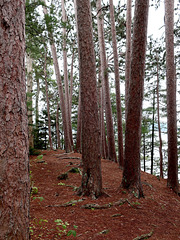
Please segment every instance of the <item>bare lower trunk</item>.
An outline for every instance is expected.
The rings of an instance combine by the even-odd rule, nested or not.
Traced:
[[[93,198],[96,198],[100,196],[102,192],[101,160],[100,151],[100,144],[99,146],[100,138],[98,112],[97,86],[96,83],[96,69],[94,47],[93,43],[92,20],[90,1],[88,0],[77,0],[77,10],[78,40],[79,54],[80,84],[81,94],[82,134],[82,154],[83,170],[81,186],[79,190],[79,194],[85,195],[89,195]]]
[[[97,9],[98,15],[97,13],[98,31],[98,35],[100,51],[101,67],[101,71],[103,87],[104,97],[103,99],[105,103],[106,124],[107,129],[108,149],[108,157],[110,160],[117,161],[116,155],[115,144],[114,131],[113,127],[112,110],[110,98],[109,82],[108,77],[107,65],[106,58],[105,44],[104,37],[103,23],[101,7],[101,0],[97,0]]]
[[[111,24],[112,41],[113,47],[114,65],[115,78],[116,94],[116,101],[117,117],[118,135],[118,158],[119,166],[122,167],[123,167],[124,162],[123,157],[123,137],[122,118],[121,104],[120,85],[120,79],[119,70],[118,55],[117,48],[116,35],[115,24],[114,11],[113,0],[109,0],[110,4],[110,8]]]
[[[123,173],[122,186],[127,189],[130,189],[136,193],[137,193],[137,196],[142,197],[143,193],[140,176],[140,156],[141,134],[141,127],[142,107],[144,84],[145,60],[146,49],[147,31],[149,1],[140,0],[136,0],[135,5],[135,15],[134,20],[133,39],[132,49],[131,72],[131,79],[129,87],[129,97],[128,101],[126,126],[125,141],[125,150],[124,169]]]
[[[71,146],[73,146],[72,130],[71,121],[70,107],[69,90],[68,72],[67,55],[67,49],[66,38],[67,38],[66,34],[66,30],[67,29],[63,28],[63,59],[64,73],[64,77],[65,95],[65,104],[67,117],[67,121],[69,133],[69,139],[71,143]],[[62,10],[62,19],[64,23],[67,22],[67,18],[65,10],[64,1],[65,0],[61,0]]]
[[[27,111],[28,117],[28,122],[29,142],[29,146],[30,148],[34,148],[33,124],[33,108],[32,99],[33,87],[32,70],[32,58],[28,55],[26,55],[27,71],[27,99],[28,113]]]
[[[166,67],[167,89],[167,116],[168,138],[168,186],[173,189],[173,191],[177,193],[179,192],[178,173],[178,164],[177,141],[177,124],[176,101],[176,86],[175,75],[174,52],[174,0],[165,0],[165,26],[166,48]]]
[[[45,52],[44,68],[44,75],[45,83],[46,99],[47,109],[48,121],[48,125],[49,141],[50,149],[53,150],[52,142],[51,129],[51,120],[50,116],[49,101],[48,90],[47,75],[47,52]]]
[[[159,147],[160,163],[160,178],[163,178],[163,162],[162,147],[162,140],[161,133],[160,118],[159,100],[159,71],[158,56],[157,58],[157,92],[156,90],[157,94],[157,111],[158,121],[158,125],[159,141]]]
[[[59,104],[57,104],[56,117],[56,128],[57,140],[57,144],[59,150],[61,148],[60,139],[59,124],[59,108],[60,110]]]
[[[81,141],[82,129],[82,125],[81,110],[81,95],[79,91],[78,109],[77,125],[77,129],[76,142],[76,150],[77,152],[81,152],[82,148],[81,147]]]
[[[56,77],[58,88],[59,95],[60,99],[60,105],[62,114],[63,126],[64,132],[65,148],[66,152],[70,152],[72,150],[71,145],[69,133],[69,129],[67,113],[65,105],[65,103],[63,89],[60,72],[60,68],[59,67],[57,55],[56,48],[54,43],[53,36],[51,32],[48,32],[49,37],[50,41],[51,50],[53,59],[54,66]],[[43,9],[45,17],[48,13],[47,14],[47,9],[44,5]],[[44,2],[45,4],[45,0],[43,0]],[[48,26],[48,23],[47,24]]]
[[[151,174],[153,174],[154,160],[154,132],[155,118],[155,90],[154,88],[153,95],[153,110],[152,108],[153,113],[151,114],[153,114],[152,119],[152,127],[151,142]]]
[[[28,133],[28,121],[27,116],[26,93],[25,68],[25,1],[20,0],[14,1],[8,1],[2,0],[0,4],[0,20],[1,24],[0,31],[0,77],[0,158],[0,239],[5,240],[29,240],[29,201],[30,193],[29,170],[29,163],[28,154],[29,150]]]

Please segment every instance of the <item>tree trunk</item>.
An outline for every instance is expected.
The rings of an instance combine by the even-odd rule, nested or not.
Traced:
[[[96,69],[94,47],[93,43],[92,22],[91,8],[89,0],[77,0],[77,10],[78,40],[80,71],[80,82],[81,96],[82,124],[82,154],[83,168],[82,181],[81,186],[79,190],[79,194],[85,195],[89,195],[93,198],[96,198],[101,195],[102,191],[101,161],[100,152],[100,144],[99,146],[100,138],[98,112],[97,86],[96,85]]]
[[[167,182],[169,187],[173,189],[174,192],[178,193],[179,189],[178,176],[178,165],[177,142],[177,124],[176,101],[176,86],[175,75],[174,52],[174,0],[165,0],[165,28],[166,50],[166,68],[167,90],[167,116],[168,138],[168,180]]]
[[[58,88],[59,95],[60,99],[60,104],[62,115],[63,126],[64,132],[65,148],[66,152],[70,152],[72,150],[70,140],[68,124],[67,116],[67,112],[65,107],[65,103],[63,89],[61,78],[59,65],[58,62],[57,54],[56,49],[53,38],[53,34],[50,32],[48,32],[48,37],[49,35],[51,49],[53,60],[56,77]],[[43,9],[45,17],[46,20],[47,10],[47,9],[44,5]],[[47,3],[45,2],[47,1],[43,0],[45,4]],[[48,25],[47,21],[46,24]]]
[[[127,108],[128,104],[127,103],[128,99],[129,85],[130,80],[131,62],[131,16],[132,0],[127,0],[127,4],[126,21],[126,57],[125,74],[125,116],[127,116]]]
[[[163,178],[163,162],[162,147],[162,140],[161,133],[160,118],[159,100],[159,69],[158,56],[157,58],[157,109],[158,125],[159,141],[159,147],[160,163],[160,178]]]
[[[131,66],[131,79],[129,87],[129,97],[128,101],[126,126],[125,141],[125,150],[124,169],[123,173],[122,186],[127,189],[137,192],[137,196],[142,197],[143,193],[140,176],[140,156],[141,134],[141,127],[142,107],[144,84],[145,60],[146,49],[147,31],[148,15],[149,1],[140,0],[136,0],[135,5],[134,30],[133,31],[132,55]]]
[[[113,50],[114,60],[114,67],[115,77],[116,95],[116,101],[117,117],[118,135],[118,158],[119,166],[122,167],[123,167],[124,162],[123,157],[123,137],[122,118],[121,104],[120,85],[120,81],[119,70],[118,55],[116,37],[115,20],[114,15],[114,11],[113,0],[109,0],[110,6],[111,27],[112,39]]]
[[[68,72],[67,56],[67,52],[66,35],[66,28],[63,28],[63,59],[64,73],[64,77],[65,95],[65,106],[67,113],[67,121],[69,133],[70,143],[71,141],[71,146],[73,146],[72,130],[71,121],[70,107],[69,90]],[[61,0],[62,12],[62,19],[63,23],[66,23],[67,21],[67,16],[66,16],[64,0]]]
[[[40,88],[39,81],[39,77],[36,71],[35,72],[35,77],[37,85],[37,89],[35,103],[35,145],[34,143],[35,148],[38,148],[39,136],[39,98]]]
[[[112,111],[110,97],[109,83],[108,78],[107,65],[106,56],[105,45],[104,36],[103,23],[101,7],[101,0],[97,0],[96,7],[97,5],[97,9],[98,15],[97,13],[98,30],[98,34],[100,53],[101,71],[103,87],[104,97],[105,104],[106,124],[107,129],[108,149],[108,158],[116,162],[117,160],[116,155],[115,144],[114,131],[113,126]]]
[[[105,159],[106,159],[108,154],[107,155],[106,149],[107,151],[106,146],[106,138],[105,131],[104,114],[104,107],[103,94],[103,90],[101,82],[101,80],[99,80],[99,104],[100,108],[99,108],[100,124],[100,138],[101,142],[100,147],[101,157]],[[99,79],[101,75],[102,74],[99,74]]]
[[[151,174],[153,174],[154,157],[154,132],[155,118],[155,88],[153,91],[153,112],[152,123],[152,127],[151,142]]]
[[[72,59],[71,66],[70,81],[70,92],[69,96],[70,94],[69,101],[70,115],[71,117],[72,109],[72,97],[73,93],[72,95],[73,91],[73,72],[74,62],[74,58],[75,52],[74,54],[74,50],[73,48]]]
[[[47,111],[48,121],[48,125],[49,141],[50,149],[53,150],[52,140],[51,131],[51,120],[50,116],[49,101],[48,90],[47,75],[47,48],[45,51],[44,67],[44,73],[45,87],[46,97]]]
[[[32,70],[32,58],[28,55],[26,55],[27,71],[27,103],[28,109],[27,107],[28,121],[28,125],[29,141],[29,148],[34,148],[33,130],[33,108],[32,99],[33,87]]]
[[[29,170],[29,165],[28,154],[29,150],[28,135],[28,125],[26,99],[25,63],[25,1],[20,0],[14,1],[6,1],[2,0],[0,10],[0,20],[1,24],[0,31],[0,67],[0,121],[0,239],[4,240],[6,239],[11,240],[15,239],[22,240],[29,240],[29,199],[30,193]]]
[[[82,116],[81,111],[81,95],[80,91],[79,91],[78,110],[77,124],[77,128],[76,143],[76,150],[77,152],[81,152],[82,148],[81,147],[81,142],[82,138],[81,140],[82,130],[82,118],[81,114]]]
[[[57,104],[56,117],[56,128],[57,140],[57,144],[59,150],[61,147],[60,140],[59,125],[59,108],[60,110],[59,104]]]

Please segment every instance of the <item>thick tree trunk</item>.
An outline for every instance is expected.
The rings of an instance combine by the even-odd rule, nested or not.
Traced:
[[[129,87],[129,93],[127,119],[126,123],[125,144],[125,152],[124,167],[122,183],[123,187],[131,190],[136,192],[139,197],[143,197],[143,192],[141,183],[140,174],[141,169],[140,166],[140,156],[141,134],[141,127],[142,107],[144,84],[145,60],[147,34],[148,13],[149,1],[140,0],[136,0],[135,5],[134,30],[133,31],[132,55],[131,66],[131,79]]]
[[[116,37],[115,20],[114,15],[114,11],[113,0],[109,0],[110,6],[111,27],[112,38],[114,61],[115,83],[116,89],[116,101],[117,117],[118,135],[118,158],[119,166],[122,167],[123,167],[124,162],[123,155],[123,137],[122,118],[121,104],[120,85],[120,81],[119,70],[118,55]]]
[[[174,52],[174,0],[165,0],[165,28],[166,50],[166,67],[167,89],[167,116],[168,138],[168,186],[173,189],[174,192],[178,193],[179,189],[178,176],[178,165],[177,142],[177,124],[176,101],[176,86],[175,75]]]
[[[0,20],[1,24],[0,31],[0,79],[0,239],[5,240],[5,239],[12,240],[16,239],[21,240],[29,240],[29,199],[30,193],[29,170],[29,166],[28,153],[29,149],[28,136],[28,125],[26,99],[25,63],[25,1],[21,0],[11,1],[2,0],[0,4]]]
[[[53,150],[52,140],[51,131],[51,121],[50,114],[49,101],[48,90],[47,75],[47,48],[45,51],[44,67],[44,75],[45,85],[46,99],[47,109],[48,121],[48,125],[49,141],[50,149]]]
[[[100,152],[100,144],[99,146],[100,138],[98,112],[97,86],[96,83],[96,72],[95,57],[93,41],[92,24],[92,19],[90,1],[88,0],[77,0],[77,10],[78,42],[79,49],[80,77],[81,100],[82,120],[82,155],[83,167],[82,182],[81,186],[79,190],[79,194],[92,196],[92,198],[96,198],[101,195],[102,191],[101,161]]]
[[[98,30],[98,34],[100,53],[101,71],[103,87],[104,97],[105,105],[106,125],[107,129],[108,149],[108,157],[110,160],[117,161],[116,155],[115,144],[114,131],[113,127],[112,110],[110,98],[110,94],[108,77],[107,66],[106,56],[105,45],[104,36],[103,23],[101,7],[101,0],[97,0],[96,7],[97,5],[97,9],[98,15],[97,13]]]
[[[29,148],[34,148],[34,144],[33,127],[33,108],[32,99],[33,87],[32,70],[32,58],[28,55],[26,55],[27,72],[27,99],[28,113],[27,111],[28,116],[28,120],[29,144]]]
[[[160,123],[160,114],[159,99],[159,69],[158,56],[157,58],[157,109],[158,125],[159,141],[159,147],[160,163],[160,178],[163,178],[163,161],[162,146],[161,128]]]
[[[56,48],[54,43],[53,36],[51,32],[48,32],[49,37],[50,41],[51,50],[53,59],[54,66],[56,77],[58,88],[59,95],[60,99],[60,105],[62,114],[63,126],[64,132],[65,148],[66,152],[70,152],[72,150],[71,145],[69,133],[67,111],[65,105],[65,103],[63,89],[60,72],[60,68],[59,67],[57,55]],[[47,12],[47,8],[45,7],[43,7],[45,18],[48,13]],[[47,1],[43,0],[45,4],[47,3],[45,2]]]
[[[128,104],[127,103],[128,99],[129,85],[130,80],[131,62],[131,16],[132,0],[127,0],[127,4],[126,21],[126,58],[125,75],[125,116],[127,116],[127,108]]]

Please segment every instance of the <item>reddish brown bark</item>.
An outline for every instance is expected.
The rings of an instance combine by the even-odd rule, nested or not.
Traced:
[[[26,55],[27,72],[27,99],[28,113],[27,111],[28,117],[28,125],[29,141],[29,146],[30,148],[34,148],[33,124],[33,108],[32,99],[33,87],[32,70],[32,58],[28,55]]]
[[[162,147],[162,140],[161,133],[160,118],[160,114],[159,99],[159,69],[158,56],[157,58],[157,86],[156,90],[157,96],[157,109],[158,125],[159,141],[159,147],[160,163],[160,178],[163,178],[163,162]]]
[[[176,84],[175,75],[174,52],[174,0],[165,0],[165,28],[166,50],[166,64],[167,98],[167,117],[168,139],[168,186],[172,188],[174,192],[178,192],[179,190],[178,175],[178,165],[177,142],[177,124],[176,101]]]
[[[69,96],[69,89],[68,72],[67,55],[67,50],[66,37],[67,39],[66,32],[66,28],[63,28],[63,60],[64,74],[64,78],[65,96],[65,106],[67,114],[67,121],[69,133],[69,139],[71,143],[71,146],[73,146],[72,130],[71,121],[70,101]],[[64,23],[67,22],[67,17],[65,9],[65,5],[64,0],[61,0],[62,12],[62,20]]]
[[[95,198],[101,195],[102,189],[101,163],[100,150],[100,144],[99,146],[100,138],[98,112],[97,88],[96,83],[96,72],[95,57],[93,41],[92,24],[92,19],[90,1],[88,0],[76,0],[77,8],[77,16],[78,36],[79,56],[80,78],[81,99],[82,129],[82,154],[83,168],[82,181],[79,193],[83,195],[89,195]]]
[[[53,34],[50,32],[48,32],[48,37],[49,35],[51,49],[53,60],[56,77],[58,87],[58,91],[60,99],[60,105],[62,114],[63,128],[64,132],[65,148],[66,152],[70,152],[72,150],[71,145],[71,143],[69,133],[68,117],[67,112],[65,105],[65,103],[63,89],[59,66],[58,61],[56,49],[53,37]],[[43,9],[45,17],[48,14],[47,9],[44,5]],[[47,3],[45,2],[47,1],[43,0],[45,4]]]
[[[131,75],[129,89],[129,97],[128,102],[125,139],[125,152],[124,167],[122,183],[122,187],[135,191],[139,197],[143,196],[143,192],[140,177],[140,155],[141,133],[141,127],[142,107],[143,93],[144,83],[145,61],[147,31],[148,15],[149,1],[140,0],[136,0],[135,5],[134,30],[133,31],[132,55],[131,66]]]
[[[81,152],[82,148],[81,150],[81,140],[82,126],[81,111],[81,95],[79,90],[79,94],[78,107],[78,111],[77,124],[77,128],[76,143],[76,150],[77,152]]]
[[[48,125],[49,141],[50,149],[53,150],[52,142],[51,129],[51,120],[50,116],[49,101],[48,90],[47,75],[47,49],[45,49],[45,53],[44,66],[44,75],[45,85],[46,99],[47,109],[48,121]]]
[[[107,131],[108,149],[108,157],[110,160],[117,161],[116,155],[115,144],[114,131],[113,127],[112,110],[110,96],[109,84],[107,67],[106,54],[104,36],[103,21],[101,7],[101,0],[97,0],[96,4],[97,8],[97,12],[98,12],[97,16],[98,28],[98,34],[100,53],[101,71],[103,91],[104,94],[103,99],[105,103],[105,109],[106,123]]]
[[[25,10],[25,1],[21,0],[11,1],[2,0],[0,4],[0,239],[8,239],[29,240],[29,196],[30,192],[29,175],[29,169],[28,150],[29,145],[28,140],[28,124],[26,104],[25,62]]]
[[[132,0],[127,0],[127,4],[126,21],[126,58],[125,75],[125,116],[127,116],[127,109],[128,105],[127,103],[128,99],[129,85],[130,80],[131,62],[131,16]]]
[[[56,117],[56,127],[57,141],[57,146],[59,150],[61,148],[60,139],[59,124],[59,108],[60,110],[59,104],[57,104]]]
[[[123,155],[123,137],[122,118],[121,104],[120,85],[120,79],[119,70],[118,55],[116,38],[115,19],[114,15],[114,11],[113,0],[109,0],[110,4],[110,10],[111,24],[112,42],[113,46],[114,64],[115,81],[116,91],[116,101],[117,117],[118,135],[118,158],[119,166],[122,167],[123,167],[124,162]]]

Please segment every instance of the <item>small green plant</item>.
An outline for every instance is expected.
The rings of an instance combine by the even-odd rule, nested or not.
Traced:
[[[62,236],[63,234],[67,236],[74,235],[72,236],[76,237],[76,231],[74,230],[69,230],[67,229],[69,225],[69,224],[68,222],[64,222],[60,219],[56,219],[55,222],[57,226],[56,228],[58,231],[58,235],[61,236]],[[76,225],[72,226],[75,228],[73,229],[77,229],[77,226]]]
[[[33,231],[34,232],[32,227],[30,225],[29,229],[30,235],[33,235]]]
[[[39,219],[34,219],[34,223],[37,225],[39,225],[41,226],[46,225],[44,224],[48,222],[49,221],[45,219],[41,219],[37,220]]]
[[[38,194],[38,188],[34,186],[32,186],[31,191],[32,196],[33,195]]]
[[[43,197],[33,197],[33,200],[37,199],[40,200],[41,203],[44,199]]]
[[[60,186],[65,186],[66,184],[61,182],[57,184]]]
[[[38,155],[37,158],[39,160],[43,158],[43,155]]]

